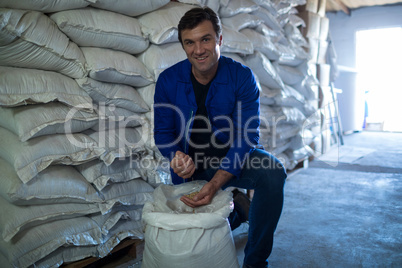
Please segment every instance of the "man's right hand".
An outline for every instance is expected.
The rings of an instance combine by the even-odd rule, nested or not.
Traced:
[[[190,178],[193,174],[195,170],[195,165],[193,161],[190,156],[180,151],[177,151],[175,155],[175,156],[170,163],[170,165],[173,170],[176,174],[184,179],[186,179]]]

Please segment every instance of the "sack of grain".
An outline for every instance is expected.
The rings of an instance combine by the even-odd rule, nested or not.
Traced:
[[[161,72],[167,68],[187,58],[186,54],[181,46],[180,42],[175,42],[159,45],[151,44],[149,48],[142,53],[136,56],[147,68],[154,76],[155,81],[157,80]]]
[[[1,197],[0,198],[0,205],[2,212],[8,217],[0,217],[0,232],[4,241],[9,241],[17,234],[23,230],[29,229],[30,227],[34,226],[58,219],[76,217],[82,215],[86,215],[101,211],[100,210],[98,204],[83,204],[75,203],[53,204],[40,205],[22,206],[18,206],[10,203]]]
[[[89,5],[95,7],[102,9],[108,10],[134,17],[146,13],[153,11],[169,3],[171,0],[161,0],[143,1],[121,0],[116,0],[112,1],[108,0],[96,0]]]
[[[102,235],[99,226],[91,219],[87,217],[76,217],[74,218],[62,219],[47,222],[20,232],[16,236],[13,240],[6,242],[0,239],[0,252],[13,267],[30,267],[30,265],[36,266],[35,263],[53,252],[60,247],[72,245],[79,246],[88,246],[102,244]],[[38,212],[33,209],[33,213]],[[92,211],[88,210],[89,214]],[[49,209],[49,212],[53,211]],[[81,254],[76,255],[80,256]]]
[[[99,203],[99,207],[102,214],[109,213],[114,206],[121,205],[129,206],[130,205],[143,205],[147,202],[152,200],[152,193],[154,190],[154,188],[143,180],[141,179],[136,179],[125,182],[119,183],[114,183],[109,185],[102,189],[101,194],[105,201],[101,203]]]
[[[150,42],[143,37],[138,20],[134,18],[113,12],[89,7],[82,9],[63,11],[51,14],[50,17],[58,26],[61,31],[80,47],[95,47],[108,48],[126,52],[132,54],[136,54],[145,50]]]
[[[240,31],[243,34],[253,43],[254,50],[262,52],[269,60],[278,60],[280,55],[280,54],[276,46],[271,40],[269,37],[263,35],[252,29],[247,28]]]
[[[17,135],[22,142],[26,141],[33,138],[46,135],[64,133],[74,133],[81,132],[95,126],[98,120],[98,115],[95,113],[90,113],[69,107],[61,103],[51,102],[52,103],[21,106],[17,107],[0,107],[0,126],[7,129]]]
[[[266,86],[271,89],[284,89],[284,84],[277,71],[268,58],[257,50],[254,54],[245,56],[244,60],[246,63],[257,76],[261,84]]]
[[[155,189],[153,196],[153,202],[147,202],[144,206],[142,218],[145,226],[145,246],[142,265],[143,268],[152,267],[195,267],[239,267],[232,235],[230,229],[227,218],[232,209],[232,199],[231,192],[227,191],[219,191],[213,199],[211,204],[192,209],[179,200],[182,195],[189,194],[195,191],[199,191],[207,181],[195,181],[173,186],[171,185],[162,185]]]
[[[222,28],[222,39],[221,52],[224,53],[233,53],[248,54],[252,54],[254,50],[253,43],[243,34],[234,30],[223,25]]]
[[[58,29],[56,24],[47,16],[42,13],[35,11],[11,9],[0,8],[0,45],[2,48],[0,51],[0,65],[46,70],[59,72],[73,78],[81,78],[86,76],[87,72],[85,68],[85,59],[81,51],[76,44],[70,41],[67,36]]]
[[[103,130],[99,131],[90,130],[84,131],[88,138],[95,142],[98,150],[105,152],[100,155],[100,159],[109,165],[118,158],[130,157],[132,154],[137,153],[141,154],[146,152],[145,146],[147,137],[146,132],[144,133],[146,127],[138,127],[134,128],[130,127],[123,127],[125,128]]]
[[[98,106],[102,105],[119,107],[131,111],[135,113],[144,113],[150,110],[149,106],[144,101],[140,95],[137,90],[130,86],[121,84],[113,83],[106,83],[95,80],[87,77],[88,78],[78,79],[76,81],[81,88],[88,93],[91,98]]]
[[[86,7],[90,4],[89,1],[83,0],[71,0],[67,1],[53,0],[38,0],[34,1],[30,0],[17,0],[19,1],[11,0],[2,0],[0,3],[0,7],[3,8],[22,9],[39,11],[45,13],[56,12],[60,11]]]
[[[251,0],[231,0],[230,2],[229,0],[227,5],[221,5],[221,7],[219,10],[219,16],[223,18],[227,17],[231,17],[241,13],[249,13],[255,11],[259,9],[259,7],[256,3]]]
[[[28,104],[47,103],[53,101],[57,101],[72,107],[89,111],[93,109],[91,97],[83,90],[77,86],[76,82],[71,78],[56,72],[31,69],[0,66],[0,106],[9,107],[21,106]]]
[[[117,83],[129,85],[135,87],[140,87],[148,85],[154,81],[152,74],[147,69],[142,62],[137,59],[136,57],[125,52],[102,48],[88,47],[82,47],[81,49],[85,57],[88,64],[89,76],[94,79],[100,81],[112,83]]]
[[[0,158],[0,168],[2,172],[0,183],[0,195],[9,202],[18,205],[40,205],[56,203],[100,203],[102,200],[98,193],[92,185],[76,170],[73,167],[60,165],[50,166],[41,172],[29,182],[25,184],[21,181],[12,166],[7,162]]]
[[[234,30],[239,31],[245,28],[254,28],[264,22],[259,17],[246,13],[241,13],[234,16],[226,18],[222,18],[221,21],[223,25]]]
[[[95,141],[83,133],[63,134],[56,134],[37,137],[29,140],[25,142],[21,142],[16,135],[9,131],[0,127],[0,135],[2,138],[0,141],[0,156],[10,164],[11,164],[21,180],[25,183],[29,182],[33,178],[40,172],[52,164],[59,164],[74,165],[90,161],[105,153],[105,148],[100,148]]]
[[[136,164],[136,160],[135,156],[131,156],[121,159],[116,159],[111,165],[107,165],[102,161],[98,159],[94,160],[90,162],[75,166],[75,167],[89,183],[93,184],[99,191],[111,183],[125,182],[130,180],[140,178],[142,173],[138,169]]]
[[[159,45],[164,43],[177,42],[178,40],[178,33],[177,26],[182,16],[189,10],[195,6],[171,1],[166,5],[158,9],[138,17],[141,27],[144,36],[148,37],[151,43]]]

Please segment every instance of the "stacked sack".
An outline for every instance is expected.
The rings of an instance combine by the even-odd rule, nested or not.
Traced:
[[[138,1],[120,0],[22,1],[5,0],[0,3],[0,133],[0,165],[3,174],[0,201],[5,217],[1,217],[0,259],[6,264],[22,267],[50,267],[92,256],[105,257],[123,238],[142,238],[141,210],[156,185],[170,182],[169,168],[153,143],[153,97],[157,78],[163,70],[186,57],[177,37],[177,24],[184,13],[196,5],[208,5],[220,15],[223,27],[222,53],[250,67],[257,77],[261,91],[261,142],[267,149],[283,160],[288,169],[292,169],[297,161],[307,156],[306,147],[314,138],[316,103],[316,80],[308,71],[308,57],[303,48],[308,45],[297,28],[303,24],[294,7],[306,3],[302,0],[273,1],[253,0],[188,0],[174,1],[164,0]]]
[[[143,227],[141,219],[143,203],[151,200],[154,187],[161,183],[169,183],[170,175],[155,156],[155,147],[152,141],[152,129],[146,115],[150,112],[150,107],[140,95],[137,89],[151,86],[156,81],[154,77],[136,56],[149,48],[148,38],[144,37],[138,19],[133,17],[152,11],[166,5],[169,1],[143,1],[139,3],[123,3],[111,7],[119,10],[106,10],[110,5],[109,1],[86,1],[82,0],[62,1],[15,1],[7,0],[0,3],[0,143],[0,204],[2,215],[0,219],[0,259],[3,267],[57,267],[64,263],[75,261],[91,256],[104,257],[122,240],[128,238],[143,238]]]

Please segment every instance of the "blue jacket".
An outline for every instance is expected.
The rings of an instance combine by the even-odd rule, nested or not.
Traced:
[[[226,156],[221,163],[220,168],[238,177],[246,158],[253,150],[259,146],[259,92],[254,75],[250,69],[227,57],[221,55],[216,76],[212,82],[205,103],[212,127],[212,131],[217,139],[224,143],[230,142],[231,146]],[[172,66],[161,73],[156,84],[154,100],[154,136],[156,145],[162,154],[171,161],[178,150],[188,154],[188,143],[191,132],[193,119],[197,111],[197,107],[190,74],[191,70],[191,64],[187,59]],[[185,181],[171,170],[173,183],[178,184]]]

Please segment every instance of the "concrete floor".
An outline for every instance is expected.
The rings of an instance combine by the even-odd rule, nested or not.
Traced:
[[[269,260],[270,267],[321,267],[402,267],[402,140],[402,133],[372,132],[358,132],[344,137],[344,145],[339,147],[335,146],[324,156],[311,162],[308,168],[298,170],[290,174],[285,186],[285,200],[283,212],[277,228],[273,250]],[[243,256],[242,250],[247,239],[246,231],[247,227],[243,226],[241,230],[235,231],[234,236],[240,263]]]
[[[338,268],[359,267],[402,267],[402,138],[402,133],[372,132],[359,132],[344,137],[344,146],[333,146],[330,152],[310,163],[308,168],[290,173],[285,186],[285,199],[283,213],[277,228],[273,251],[268,261],[271,268],[281,268],[305,267],[312,268],[334,267]],[[240,265],[242,265],[244,255],[243,251],[247,238],[247,224],[242,224],[233,234]],[[142,262],[138,261],[125,264],[119,267],[139,268]]]

